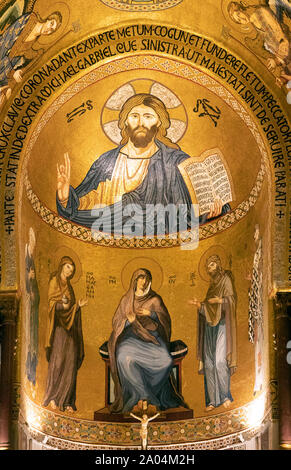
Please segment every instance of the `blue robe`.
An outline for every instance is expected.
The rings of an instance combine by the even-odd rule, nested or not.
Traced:
[[[284,22],[284,14],[289,18],[291,18],[291,5],[286,4],[286,1],[279,0],[275,0],[275,12],[278,19],[281,24]]]
[[[81,184],[75,189],[70,187],[69,199],[65,209],[57,198],[57,208],[59,215],[76,223],[98,231],[111,232],[113,226],[116,234],[116,224],[113,225],[113,210],[115,219],[121,218],[123,235],[129,235],[124,230],[125,224],[132,218],[124,213],[124,207],[133,204],[140,207],[143,216],[146,212],[146,207],[160,204],[165,207],[171,204],[176,206],[183,205],[186,211],[184,216],[186,221],[186,228],[193,228],[198,225],[194,216],[190,194],[178,167],[181,162],[191,157],[181,150],[168,147],[159,141],[155,141],[159,150],[151,157],[146,176],[140,185],[134,190],[123,195],[122,201],[109,206],[105,210],[78,210],[79,204],[79,199],[98,187],[99,183],[111,179],[114,168],[122,146],[120,146],[101,155],[99,159],[94,162]],[[153,219],[151,225],[145,223],[142,217],[135,221],[135,235],[139,236],[148,235],[157,235],[170,232],[170,223],[167,214],[164,221]],[[207,214],[199,218],[199,224],[207,222]],[[227,203],[223,208],[222,214],[229,211],[230,207]],[[102,225],[99,225],[99,215],[102,215]]]
[[[127,413],[142,399],[162,410],[182,406],[187,407],[182,396],[178,393],[172,373],[173,361],[170,354],[171,320],[169,313],[161,297],[151,289],[140,298],[135,295],[136,282],[139,277],[147,275],[147,271],[141,268],[133,273],[129,290],[122,298],[114,315],[112,323],[113,329],[108,344],[108,349],[110,361],[110,369],[114,383],[114,391],[115,399],[110,408],[112,413]],[[128,317],[131,311],[135,313],[135,319],[130,323]],[[140,315],[140,309],[147,309],[151,315]]]
[[[184,406],[183,400],[175,391],[172,385],[170,376],[173,366],[173,360],[168,350],[168,346],[161,336],[156,332],[151,333],[157,340],[159,345],[143,341],[136,335],[128,321],[124,331],[117,347],[116,354],[117,368],[122,389],[123,401],[123,407],[122,412],[129,412],[140,400],[144,400],[162,410]],[[151,316],[158,323],[157,315],[153,312]]]
[[[210,406],[218,407],[228,400],[233,401],[230,389],[230,379],[232,374],[236,371],[237,365],[236,322],[236,295],[233,277],[231,272],[221,270],[211,281],[206,297],[198,311],[198,358],[200,362],[200,368],[199,373],[204,374],[205,396],[206,406]],[[211,304],[207,301],[216,297],[222,298],[222,304]]]

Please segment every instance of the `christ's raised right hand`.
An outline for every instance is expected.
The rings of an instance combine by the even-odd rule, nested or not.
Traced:
[[[65,165],[61,164],[61,165],[57,164],[57,187],[58,197],[60,201],[62,204],[66,204],[68,200],[69,196],[70,184],[70,161],[68,153],[64,153]]]

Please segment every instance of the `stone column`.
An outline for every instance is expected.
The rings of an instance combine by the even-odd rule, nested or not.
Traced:
[[[280,448],[291,448],[291,362],[287,359],[288,351],[287,345],[291,340],[291,314],[290,310],[291,304],[291,293],[285,292],[278,292],[275,298],[274,304],[277,344],[277,366],[278,388],[279,418],[279,432]]]
[[[10,449],[10,434],[11,412],[13,385],[13,369],[15,337],[18,308],[18,297],[16,292],[0,292],[1,338],[1,359],[0,382],[0,449]]]

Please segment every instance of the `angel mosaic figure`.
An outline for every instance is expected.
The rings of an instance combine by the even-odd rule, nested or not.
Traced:
[[[268,5],[245,5],[244,3],[236,1],[231,1],[228,6],[228,12],[231,19],[236,23],[243,26],[252,26],[257,35],[254,39],[246,38],[245,42],[250,49],[260,57],[266,60],[266,64],[270,71],[274,72],[277,66],[280,68],[280,75],[275,82],[280,86],[286,83],[291,77],[290,37],[290,30],[286,24],[282,23],[283,13],[289,17],[290,13],[290,6],[285,5],[286,2],[280,1],[273,2],[273,9]]]
[[[53,34],[60,26],[62,22],[62,16],[59,11],[55,11],[43,20],[37,12],[26,13],[19,17],[15,22],[5,29],[0,38],[0,106],[9,98],[13,84],[21,82],[23,78],[23,72],[25,68],[41,54],[43,50],[35,50],[34,46],[37,40],[42,36],[47,36]]]

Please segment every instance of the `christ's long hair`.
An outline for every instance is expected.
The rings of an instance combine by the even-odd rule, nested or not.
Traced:
[[[149,107],[153,109],[158,116],[161,123],[157,130],[156,139],[160,141],[167,146],[171,148],[179,149],[181,148],[167,137],[167,131],[171,124],[169,115],[167,110],[164,104],[160,99],[153,95],[144,93],[140,93],[133,96],[128,99],[124,104],[120,112],[118,126],[121,131],[122,140],[121,141],[121,145],[125,145],[129,139],[126,122],[128,115],[133,108],[140,105],[144,105]]]

